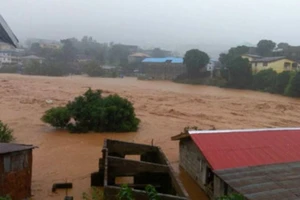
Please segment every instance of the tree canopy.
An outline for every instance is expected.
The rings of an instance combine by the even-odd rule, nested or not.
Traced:
[[[271,40],[260,40],[257,45],[257,53],[262,56],[271,56],[272,52],[272,50],[276,47],[276,43]]]
[[[238,57],[233,60],[232,60],[228,63],[226,71],[227,71],[226,76],[222,78],[224,78],[228,81],[227,84],[228,87],[244,89],[245,88],[249,88],[251,87],[252,79],[252,73],[251,66],[248,60],[249,59],[244,59],[240,57]]]
[[[249,47],[245,46],[236,46],[238,47],[234,47],[230,48],[227,54],[225,53],[220,54],[219,61],[225,66],[230,62],[235,59],[239,57],[244,54],[249,52]]]
[[[195,76],[200,73],[199,72],[201,68],[205,68],[206,66],[209,62],[209,56],[204,52],[197,49],[193,49],[188,51],[187,51],[184,57],[184,62],[186,65],[189,76]]]

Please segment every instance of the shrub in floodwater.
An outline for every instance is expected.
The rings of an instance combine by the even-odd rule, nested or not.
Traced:
[[[0,142],[7,143],[8,143],[14,140],[14,138],[12,134],[13,132],[13,130],[9,128],[7,124],[4,124],[0,119]]]
[[[107,97],[102,98],[100,90],[92,91],[94,90],[89,89],[82,95],[75,98],[74,101],[69,102],[64,109],[64,113],[67,113],[69,118],[66,119],[66,121],[62,121],[60,114],[56,116],[53,114],[49,116],[50,120],[45,120],[48,112],[52,113],[51,109],[47,111],[45,115],[42,119],[45,122],[50,124],[55,127],[65,127],[71,132],[83,133],[91,131],[100,132],[122,132],[137,131],[140,120],[136,116],[131,102],[124,98],[122,98],[117,95],[111,95]],[[74,120],[74,123],[68,123],[70,120],[70,118]],[[63,122],[65,123],[56,123],[58,122]],[[60,118],[57,121],[56,118]]]
[[[277,72],[272,69],[268,69],[266,70],[262,70],[258,72],[258,73],[253,76],[253,89],[263,91],[270,92],[274,92],[275,90],[276,80],[277,76]]]
[[[65,128],[69,122],[71,118],[71,117],[70,113],[66,107],[55,107],[46,111],[45,113],[41,119],[43,122],[48,123],[53,126],[59,128]]]
[[[291,76],[292,72],[288,71],[284,71],[280,73],[279,73],[276,78],[275,91],[276,93],[280,94],[284,94],[284,91],[288,84]]]

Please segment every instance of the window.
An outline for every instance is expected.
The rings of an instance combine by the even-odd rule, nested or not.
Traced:
[[[265,66],[268,66],[268,64],[269,63],[265,62],[264,61],[263,66],[267,67]]]
[[[255,67],[257,67],[258,63],[256,61],[255,63]]]
[[[287,62],[285,62],[284,65],[284,69],[288,70],[289,68],[290,70],[291,63]]]
[[[23,169],[28,167],[28,159],[27,152],[20,152],[16,153],[13,153],[4,157],[4,171],[5,173],[13,171],[18,171],[23,170]]]

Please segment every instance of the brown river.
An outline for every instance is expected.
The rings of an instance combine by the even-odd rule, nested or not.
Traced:
[[[90,173],[97,170],[98,160],[101,156],[101,149],[104,139],[108,138],[150,144],[153,138],[154,144],[160,146],[167,156],[183,183],[191,198],[197,200],[203,200],[207,199],[201,190],[190,177],[178,169],[178,142],[171,141],[170,137],[176,135],[186,126],[197,126],[203,129],[214,127],[218,129],[299,126],[300,112],[300,100],[276,95],[251,91],[224,89],[215,87],[186,85],[165,81],[140,81],[134,78],[91,78],[80,76],[71,76],[61,78],[0,74],[0,119],[14,129],[15,142],[20,143],[32,144],[38,146],[33,155],[33,169],[32,192],[34,200],[49,199],[55,199],[60,200],[64,198],[65,191],[51,192],[52,183],[68,181],[73,182],[73,189],[67,193],[81,200],[82,193],[88,191],[90,186]],[[139,131],[135,133],[70,134],[63,131],[58,131],[41,122],[40,118],[46,110],[54,106],[63,105],[70,100],[86,91],[89,87],[103,90],[104,95],[116,93],[132,101],[136,110],[137,115],[141,120]],[[51,99],[53,103],[49,104],[45,101]]]

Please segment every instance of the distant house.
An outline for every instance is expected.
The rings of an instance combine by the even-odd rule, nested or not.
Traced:
[[[32,151],[35,147],[31,145],[16,144],[6,143],[0,143],[0,196],[10,195],[13,200],[22,200],[30,197],[31,195],[32,166]]]
[[[252,70],[254,73],[258,72],[262,70],[268,69],[272,69],[279,73],[285,71],[294,71],[299,70],[299,64],[295,61],[288,59],[284,57],[264,57],[262,58],[256,59],[251,61]]]
[[[140,72],[144,74],[147,78],[151,79],[162,80],[172,80],[176,78],[177,76],[186,72],[186,67],[183,62],[183,58],[169,57],[165,57],[167,58],[145,58],[142,62],[142,66]]]
[[[135,54],[130,54],[128,57],[128,62],[131,63],[139,63],[146,58],[151,57],[147,54],[141,53],[133,53]]]
[[[1,63],[0,67],[3,66],[7,66],[16,65],[20,63],[21,61],[21,56],[23,55],[24,51],[23,49],[11,49],[7,50],[0,50],[0,63]]]
[[[300,183],[300,128],[272,128],[270,129],[223,130],[194,131],[190,131],[186,134],[182,134],[172,137],[173,140],[179,140],[180,154],[180,165],[197,183],[208,195],[212,199],[233,193],[238,193],[244,196],[248,200],[257,200],[270,199],[274,200],[291,199],[299,199]]]
[[[25,56],[21,58],[21,59],[23,63],[24,64],[30,62],[35,61],[41,64],[43,63],[44,59],[44,58],[36,56],[37,55],[28,55],[30,56]]]

